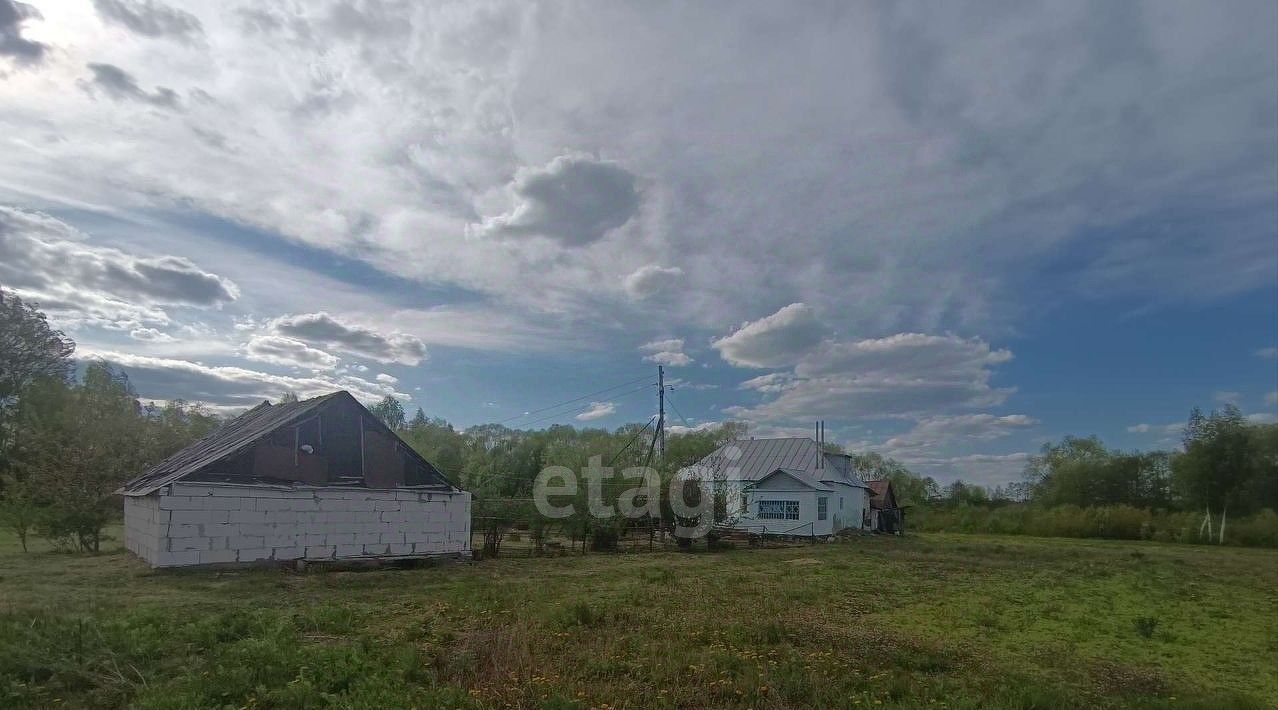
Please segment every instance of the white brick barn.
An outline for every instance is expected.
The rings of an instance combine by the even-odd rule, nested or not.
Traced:
[[[804,536],[828,536],[847,528],[865,529],[869,524],[871,490],[853,468],[851,456],[824,451],[813,437],[736,440],[723,445],[696,464],[680,471],[680,478],[695,478],[710,482],[725,493],[726,512],[732,528],[758,534]]]
[[[155,567],[307,560],[423,557],[470,553],[470,495],[451,482],[345,391],[298,402],[257,406],[152,468],[120,489],[124,499],[126,547]]]

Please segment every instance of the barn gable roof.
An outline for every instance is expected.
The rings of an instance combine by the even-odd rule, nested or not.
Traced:
[[[145,496],[164,486],[199,473],[207,466],[243,452],[280,429],[300,422],[317,414],[328,404],[344,401],[359,408],[375,426],[384,429],[383,433],[399,439],[398,435],[373,415],[347,391],[340,391],[301,401],[273,405],[265,401],[224,424],[203,437],[165,459],[121,487],[117,492],[127,496]],[[405,443],[404,451],[424,465],[433,478],[453,489],[458,487]]]

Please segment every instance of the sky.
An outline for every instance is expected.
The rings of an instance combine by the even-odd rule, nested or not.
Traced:
[[[367,403],[389,395],[463,427],[483,422],[614,427],[654,415],[656,366],[666,367],[672,431],[744,421],[754,436],[803,435],[824,419],[829,441],[890,456],[937,480],[1007,484],[1045,442],[1092,433],[1120,449],[1174,448],[1190,408],[1235,404],[1256,421],[1278,421],[1278,5],[1269,0],[967,3],[743,2],[179,2],[175,0],[0,0],[0,285],[36,304],[78,344],[77,355],[121,366],[145,400],[199,400],[226,414],[291,391],[305,397],[345,388]]]

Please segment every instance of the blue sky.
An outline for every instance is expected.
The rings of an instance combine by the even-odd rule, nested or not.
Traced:
[[[618,425],[651,417],[656,362],[666,363],[678,427],[746,421],[757,436],[805,433],[824,418],[830,438],[857,450],[877,450],[944,481],[1010,482],[1044,441],[1092,432],[1123,449],[1173,447],[1189,408],[1235,403],[1259,422],[1278,418],[1278,8],[1271,3],[871,4],[435,3],[343,0],[302,4],[0,1],[0,284],[41,305],[86,355],[123,366],[145,399],[197,398],[226,413],[290,390],[306,396],[342,387],[369,401],[389,394],[456,423]],[[560,409],[523,414],[604,389]]]

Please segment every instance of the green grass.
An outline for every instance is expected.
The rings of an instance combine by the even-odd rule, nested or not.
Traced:
[[[902,538],[878,537],[796,548],[703,554],[659,553],[506,560],[403,570],[289,572],[273,570],[153,572],[121,550],[84,557],[38,550],[23,555],[12,538],[0,536],[0,707],[135,707],[148,708],[267,707],[793,707],[1271,707],[1278,704],[1278,552],[1267,550],[1076,540],[925,535]]]

